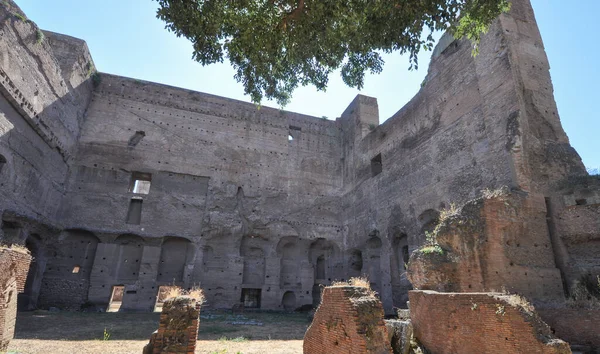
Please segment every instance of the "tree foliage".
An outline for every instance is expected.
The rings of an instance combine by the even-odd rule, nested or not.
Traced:
[[[489,25],[500,13],[509,9],[509,0],[157,0],[159,4],[157,17],[166,22],[166,28],[177,35],[187,37],[193,44],[193,59],[205,65],[220,62],[227,58],[236,70],[235,78],[244,85],[245,91],[257,104],[265,97],[284,105],[288,102],[294,89],[301,85],[313,84],[319,90],[325,90],[330,72],[340,68],[343,80],[348,86],[363,88],[365,72],[380,73],[384,63],[380,53],[397,52],[410,54],[410,68],[418,68],[417,55],[421,49],[432,49],[434,42],[432,33],[437,30],[451,30],[457,38],[466,37],[476,42]]]

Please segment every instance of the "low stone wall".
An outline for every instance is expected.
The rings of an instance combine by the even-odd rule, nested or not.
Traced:
[[[411,318],[415,336],[423,346],[433,353],[440,354],[449,353],[474,354],[485,353],[489,354],[530,353],[572,353],[567,343],[553,336],[548,325],[543,322],[530,305],[520,297],[513,295],[505,295],[493,293],[440,293],[432,291],[409,291]]]
[[[26,278],[31,260],[30,254],[24,249],[0,248],[0,352],[4,352],[7,348],[10,341],[14,336],[17,308],[17,294],[23,291]]]
[[[597,350],[600,350],[600,310],[568,308],[560,309],[540,309],[537,311],[542,319],[550,326],[554,334],[560,338],[567,341],[572,345],[581,345],[590,346]]]
[[[163,353],[178,354],[193,354],[195,351],[199,326],[200,303],[193,298],[185,296],[182,296],[166,300],[163,305],[158,330],[153,333],[150,339],[150,343],[144,347],[143,354],[159,354]]]
[[[304,353],[309,354],[354,353],[392,353],[384,320],[384,313],[382,305],[378,298],[374,296],[370,290],[365,288],[352,286],[333,286],[324,288],[321,303],[316,312],[312,323],[305,334],[303,348]]]

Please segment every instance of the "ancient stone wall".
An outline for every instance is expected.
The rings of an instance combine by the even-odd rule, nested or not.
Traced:
[[[392,353],[388,338],[387,329],[383,320],[384,314],[382,304],[368,288],[349,286],[336,286],[325,287],[322,294],[322,300],[314,316],[313,322],[306,332],[303,343],[304,353],[310,354],[347,353]]]
[[[581,252],[560,234],[571,233],[572,222],[544,224],[545,212],[553,221],[566,207],[554,182],[583,173],[583,166],[563,133],[552,97],[548,66],[529,1],[515,0],[510,14],[501,16],[482,39],[479,56],[473,57],[471,43],[444,36],[436,48],[423,87],[411,102],[380,126],[376,99],[359,95],[335,121],[269,108],[183,89],[106,74],[92,75],[96,71],[84,41],[40,30],[34,23],[14,15],[21,12],[11,0],[0,5],[2,20],[0,79],[0,206],[3,240],[27,245],[37,256],[27,281],[27,308],[50,305],[74,309],[88,302],[107,307],[115,288],[123,289],[122,310],[152,310],[160,287],[173,284],[186,288],[202,283],[210,307],[230,307],[237,304],[268,309],[292,309],[320,302],[320,286],[353,276],[368,275],[373,288],[380,294],[386,312],[405,305],[410,284],[405,273],[410,253],[419,247],[443,208],[477,197],[482,189],[506,186],[530,193],[517,215],[532,217],[532,227],[519,226],[510,230],[510,252],[487,251],[493,271],[481,269],[487,287],[505,284],[507,278],[537,297],[560,293],[559,274],[571,274],[569,251],[578,259]]]
[[[14,336],[15,326],[17,311],[17,294],[24,291],[23,290],[31,258],[27,250],[2,247],[0,249],[0,351],[5,351],[10,341]]]
[[[503,353],[572,353],[567,343],[553,336],[549,328],[539,317],[526,301],[517,296],[488,293],[439,293],[431,291],[410,291],[410,308],[414,334],[423,346],[434,353]]]
[[[600,309],[580,308],[556,308],[552,309],[540,309],[537,311],[542,319],[549,325],[554,335],[568,342],[572,345],[586,346],[597,349],[600,348],[600,335],[598,335],[600,326]]]
[[[13,1],[4,1],[0,6],[0,60],[0,168],[0,214],[18,214],[52,225],[58,224],[57,213],[64,194],[64,184],[68,168],[67,161],[73,157],[85,111],[91,95],[92,85],[87,78],[94,66],[84,41],[75,38],[43,32],[23,14]],[[69,55],[55,55],[55,46],[69,43]],[[22,243],[24,239],[16,240]]]

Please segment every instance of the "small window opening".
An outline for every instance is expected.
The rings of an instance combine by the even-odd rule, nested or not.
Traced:
[[[133,172],[130,187],[130,192],[137,194],[149,194],[151,183],[151,174],[149,173]]]
[[[80,266],[74,266],[72,272],[74,274],[75,274],[79,273],[80,269]]]
[[[294,141],[292,140],[297,139],[300,137],[301,129],[302,128],[295,126],[291,125],[290,124],[289,129],[288,141]]]
[[[131,199],[127,215],[126,223],[129,224],[136,225],[140,225],[141,221],[142,205],[143,200],[142,199],[134,198],[135,199]]]
[[[376,176],[382,172],[382,159],[381,154],[377,154],[371,161],[371,170],[373,178],[375,176]]]

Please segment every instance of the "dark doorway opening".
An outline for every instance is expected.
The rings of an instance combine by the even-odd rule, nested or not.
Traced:
[[[242,294],[241,301],[244,305],[244,308],[260,308],[261,304],[261,289],[242,289]]]

